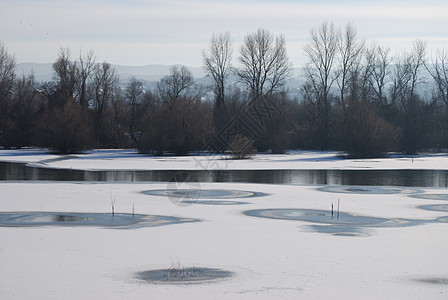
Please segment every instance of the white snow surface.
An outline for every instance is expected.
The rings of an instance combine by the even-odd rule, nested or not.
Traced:
[[[364,159],[344,159],[340,157],[338,152],[330,151],[290,151],[285,154],[258,154],[248,160],[233,160],[223,155],[160,156],[149,156],[140,154],[135,150],[98,150],[88,151],[84,154],[62,155],[49,154],[49,152],[41,149],[26,149],[24,150],[0,150],[0,161],[21,162],[43,167],[91,170],[196,170],[202,169],[207,170],[223,169],[236,170],[259,169],[356,169],[431,169],[444,170],[448,169],[448,154],[444,153],[421,154],[413,156],[399,155],[391,155],[386,158]]]
[[[211,205],[195,204],[181,207],[174,204],[167,197],[144,195],[142,191],[168,188],[167,183],[122,183],[46,182],[32,181],[14,182],[2,181],[0,185],[0,212],[77,212],[110,213],[111,199],[115,199],[115,212],[132,213],[133,206],[138,214],[161,215],[200,219],[200,222],[128,229],[89,227],[0,227],[0,299],[7,299],[448,299],[448,223],[430,221],[441,217],[448,216],[448,212],[418,209],[419,205],[448,204],[448,201],[413,198],[404,193],[383,194],[330,193],[316,190],[320,186],[223,183],[198,183],[200,189],[221,189],[252,191],[268,194],[264,196],[228,200],[248,202],[242,205]],[[51,160],[58,157],[34,150],[1,150],[0,161],[26,162],[60,168],[113,169],[180,169],[197,168],[192,157],[159,158],[140,156],[135,151],[112,150],[94,151],[85,155],[78,155],[62,161]],[[229,162],[228,168],[290,169],[297,168],[323,169],[368,167],[406,169],[404,168],[447,169],[446,155],[428,155],[412,158],[393,158],[377,160],[341,160],[332,153],[297,152],[285,155],[258,155],[251,161]],[[261,218],[244,215],[243,211],[256,209],[283,208],[328,210],[339,198],[342,212],[371,217],[423,220],[420,225],[405,227],[380,227],[362,228],[360,236],[340,236],[314,231],[312,225],[326,225],[307,222]],[[213,268],[233,272],[233,277],[215,282],[194,284],[154,284],[138,279],[135,274],[144,271],[168,268],[174,265]],[[431,194],[448,194],[447,188],[418,188],[421,192]],[[198,160],[209,160],[205,155]]]

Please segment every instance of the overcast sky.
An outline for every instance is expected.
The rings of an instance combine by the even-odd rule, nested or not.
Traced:
[[[114,64],[139,65],[154,64],[183,64],[191,66],[202,66],[201,51],[207,47],[212,34],[228,31],[234,42],[234,58],[238,57],[238,49],[245,35],[265,27],[275,34],[283,34],[287,41],[289,57],[296,68],[304,62],[302,47],[309,37],[309,30],[327,20],[342,26],[349,22],[356,26],[360,37],[368,42],[375,41],[382,45],[391,47],[394,52],[410,49],[414,40],[418,38],[427,40],[430,51],[444,47],[448,50],[448,0],[409,0],[405,1],[385,0],[363,1],[348,0],[342,1],[320,0],[291,1],[287,0],[192,0],[188,1],[104,0],[95,1],[79,0],[0,0],[0,41],[4,43],[10,53],[14,53],[18,62],[54,62],[60,47],[69,47],[75,57],[81,51],[94,50],[98,61],[107,61]]]

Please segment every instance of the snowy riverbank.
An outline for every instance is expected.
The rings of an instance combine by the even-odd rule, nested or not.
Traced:
[[[343,159],[339,157],[337,152],[301,151],[291,151],[286,154],[258,154],[249,160],[233,160],[227,159],[223,156],[210,155],[188,156],[168,156],[160,157],[140,155],[136,150],[93,150],[84,154],[64,155],[54,155],[40,149],[26,149],[24,150],[0,150],[0,161],[17,162],[27,163],[42,167],[90,170],[181,170],[204,169],[208,170],[219,169],[231,169],[235,170],[252,169],[361,169],[431,169],[444,170],[448,169],[448,154],[424,154],[413,156],[406,156],[396,155],[386,158],[364,159]]]

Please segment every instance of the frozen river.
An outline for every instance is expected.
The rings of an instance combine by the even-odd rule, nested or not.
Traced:
[[[387,186],[443,187],[448,187],[448,170],[417,170],[413,169],[401,170],[381,170],[377,169],[351,170],[324,169],[318,170],[290,170],[286,169],[274,170],[260,170],[256,169],[250,170],[105,170],[97,171],[91,170],[57,169],[29,166],[25,164],[18,163],[0,162],[0,180],[5,181],[31,180],[54,181],[88,181],[95,182],[99,181],[122,182],[168,182],[172,181],[183,182],[224,182],[247,183],[282,184],[342,185]]]

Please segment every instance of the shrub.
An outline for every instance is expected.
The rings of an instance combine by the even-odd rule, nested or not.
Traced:
[[[249,159],[254,155],[255,151],[254,145],[254,141],[251,139],[239,134],[237,134],[230,143],[229,145],[230,157],[233,159]]]

